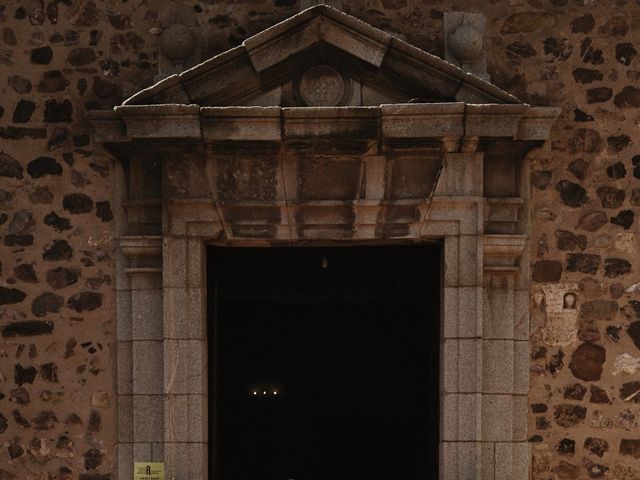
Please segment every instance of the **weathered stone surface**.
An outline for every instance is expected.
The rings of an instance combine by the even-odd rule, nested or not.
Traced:
[[[575,453],[575,440],[567,438],[562,438],[556,445],[556,451],[561,455],[565,455],[570,456]]]
[[[24,99],[20,99],[16,104],[14,108],[12,119],[12,123],[26,123],[30,121],[31,117],[35,110],[35,103]]]
[[[537,171],[532,173],[531,181],[534,186],[539,189],[544,190],[549,185],[552,176],[550,171]]]
[[[566,180],[561,180],[556,186],[556,190],[559,192],[561,201],[566,205],[571,207],[578,208],[585,204],[588,200],[586,192],[584,188],[577,184]]]
[[[62,289],[74,284],[77,283],[81,271],[77,268],[58,267],[54,269],[48,270],[46,274],[46,280],[48,285],[52,288],[56,290]]]
[[[537,11],[525,12],[517,13],[506,18],[499,32],[504,35],[514,33],[527,33],[544,28],[551,28],[555,26],[557,22],[556,17],[550,13]]]
[[[16,288],[9,288],[0,286],[0,305],[15,304],[23,301],[26,297],[26,293]]]
[[[77,48],[68,53],[67,61],[70,65],[75,66],[81,66],[89,64],[95,61],[96,57],[94,50],[91,48]]]
[[[634,221],[634,215],[633,211],[629,210],[623,210],[618,213],[615,217],[611,217],[610,220],[612,224],[617,225],[622,227],[626,230],[630,228]]]
[[[62,296],[54,294],[50,292],[46,292],[36,297],[33,301],[31,309],[32,313],[37,317],[41,317],[51,313],[58,313],[64,304],[64,299]]]
[[[33,263],[29,264],[21,264],[14,267],[14,274],[18,280],[28,283],[38,283],[38,279],[34,268],[34,264]]]
[[[73,194],[69,194],[64,196],[63,201],[63,208],[68,211],[72,214],[79,214],[88,213],[93,210],[93,200],[87,195],[79,193],[75,193]]]
[[[68,82],[65,77],[60,70],[51,70],[44,73],[37,87],[37,91],[41,93],[53,93],[57,92],[64,91],[68,84]]]
[[[587,90],[586,95],[587,93],[587,103],[591,104],[594,103],[600,103],[605,102],[611,99],[613,95],[612,89],[607,87],[598,87],[592,88]]]
[[[0,177],[5,177],[19,179],[23,179],[23,168],[21,165],[16,159],[1,151],[0,152]]]
[[[601,260],[600,255],[576,253],[571,253],[567,255],[567,263],[566,270],[572,272],[581,272],[587,274],[593,274],[597,273]]]
[[[22,210],[14,213],[13,218],[9,226],[8,233],[11,235],[24,235],[28,234],[32,232],[34,227],[34,223],[32,215],[30,211]]]
[[[91,292],[87,291],[78,293],[69,298],[67,302],[67,307],[77,312],[90,311],[94,310],[98,308],[102,305],[102,294],[95,292]]]
[[[545,365],[545,369],[554,376],[562,370],[564,366],[564,352],[560,349],[556,354],[552,355],[549,362]]]
[[[608,396],[606,391],[600,387],[591,384],[590,389],[590,397],[589,399],[590,403],[603,404],[609,404],[610,400]]]
[[[554,419],[558,425],[565,428],[569,428],[585,421],[587,409],[583,406],[570,404],[561,404],[554,407]]]
[[[606,321],[610,321],[614,319],[618,311],[618,305],[616,301],[610,300],[592,300],[594,301],[584,302],[581,307],[581,314],[582,318],[591,321],[598,321],[602,320]]]
[[[631,456],[636,459],[640,458],[640,439],[621,439],[620,444],[620,453],[623,455],[627,455]]]
[[[572,355],[569,367],[574,376],[579,379],[586,381],[595,381],[600,380],[603,369],[603,365],[606,359],[606,352],[604,348],[593,343],[585,342],[578,346]]]
[[[583,68],[575,68],[572,73],[574,80],[579,83],[586,84],[602,80],[603,76],[602,72],[598,70]]]
[[[557,249],[571,251],[578,249],[583,250],[587,247],[587,239],[585,235],[574,235],[572,232],[564,230],[555,230],[556,242]]]
[[[626,177],[627,172],[625,165],[621,162],[617,162],[607,167],[607,173],[609,177],[616,179],[620,179]]]
[[[58,422],[57,418],[53,412],[46,410],[48,411],[43,411],[34,418],[32,420],[33,427],[37,430],[45,430],[53,428]]]
[[[627,274],[631,272],[631,264],[626,260],[619,258],[615,258],[611,257],[605,259],[605,276],[612,278]]]
[[[56,100],[48,100],[45,102],[44,121],[52,123],[61,122],[72,122],[73,107],[71,103],[68,99],[66,99],[59,102]]]
[[[609,222],[609,220],[605,212],[596,211],[594,212],[590,212],[580,217],[579,221],[576,228],[587,231],[592,232],[597,231]]]
[[[113,214],[111,208],[110,201],[100,201],[96,203],[96,216],[103,222],[108,222],[113,220]]]
[[[638,349],[640,349],[640,321],[635,321],[630,324],[627,329],[627,332],[633,341],[633,342]]]
[[[45,216],[43,220],[45,225],[52,226],[56,232],[62,232],[66,230],[70,230],[72,227],[69,219],[62,217],[58,216],[55,212],[51,212]]]
[[[31,62],[35,64],[46,65],[50,63],[53,57],[53,50],[48,46],[43,47],[35,48],[31,50]]]
[[[53,201],[53,194],[47,186],[37,185],[29,194],[29,201],[33,204],[51,204]]]
[[[625,134],[620,135],[615,135],[607,137],[607,143],[609,150],[615,153],[618,153],[622,151],[626,148],[630,146],[631,142],[631,137]]]
[[[587,437],[584,442],[584,448],[587,449],[592,453],[600,457],[602,457],[605,453],[609,451],[609,445],[607,441],[603,439],[594,437]]]
[[[27,171],[32,178],[39,178],[43,177],[47,175],[62,175],[62,167],[54,158],[42,156],[30,161],[27,167]]]
[[[557,261],[550,261],[545,260],[534,263],[532,271],[532,277],[535,282],[556,282],[560,280],[562,275],[562,264]]]
[[[640,89],[630,86],[625,86],[619,93],[615,95],[614,99],[614,103],[616,107],[623,108],[640,108]]]
[[[602,204],[603,208],[617,208],[621,207],[624,201],[625,197],[625,192],[624,190],[612,187],[602,186],[597,189],[596,192]]]
[[[564,399],[566,399],[582,401],[587,391],[586,387],[581,384],[576,383],[576,384],[567,385],[564,389]]]
[[[595,26],[596,22],[594,17],[590,12],[584,15],[575,19],[571,23],[571,30],[575,33],[582,33],[586,34],[591,32]]]
[[[102,463],[104,455],[100,450],[94,449],[89,449],[84,455],[84,465],[86,470],[92,470],[98,468]]]
[[[53,243],[45,248],[42,256],[43,260],[49,261],[70,260],[73,254],[73,250],[65,240],[59,239],[55,239]]]
[[[29,336],[36,336],[46,334],[51,334],[53,331],[53,323],[48,321],[41,321],[31,320],[29,321],[22,321],[10,323],[1,327],[2,336],[6,338],[12,337]]]
[[[14,369],[14,381],[16,385],[21,386],[26,383],[33,384],[37,372],[35,367],[24,367],[19,364],[15,364]]]
[[[623,384],[620,389],[620,397],[623,401],[627,402],[631,402],[640,403],[640,381],[631,381]]]
[[[8,82],[15,92],[19,94],[23,94],[31,92],[32,86],[31,81],[27,78],[23,77],[19,75],[13,75],[9,77]]]

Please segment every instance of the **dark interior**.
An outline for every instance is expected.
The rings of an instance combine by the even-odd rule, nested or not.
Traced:
[[[438,477],[440,248],[436,245],[386,247],[280,248],[210,248],[208,254],[211,472],[220,480],[373,480],[434,479]]]

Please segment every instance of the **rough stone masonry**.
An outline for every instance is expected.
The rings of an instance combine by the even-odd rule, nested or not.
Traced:
[[[532,449],[532,479],[610,478],[627,480],[640,479],[640,269],[637,214],[640,206],[640,57],[640,3],[636,0],[493,0],[489,2],[406,0],[346,1],[343,10],[443,58],[443,14],[447,11],[476,12],[486,16],[487,63],[492,82],[532,105],[562,107],[562,113],[546,149],[532,152],[532,263],[529,436]],[[145,2],[62,0],[0,1],[0,376],[0,479],[65,479],[106,480],[114,478],[115,408],[113,397],[115,335],[112,165],[95,160],[86,113],[94,109],[109,109],[153,82],[158,70],[158,33],[174,20],[174,3],[167,0]],[[205,31],[202,59],[221,52],[298,11],[297,2],[286,0],[193,1],[180,2],[181,21]]]

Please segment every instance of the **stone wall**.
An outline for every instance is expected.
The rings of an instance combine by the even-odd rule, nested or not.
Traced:
[[[112,166],[94,160],[85,111],[113,106],[138,89],[150,85],[157,70],[157,35],[170,19],[179,15],[186,24],[201,24],[203,57],[218,53],[297,11],[297,5],[289,0],[220,2],[120,1],[0,1],[0,348],[0,479],[110,479],[114,470],[113,346],[115,342],[112,188]],[[532,104],[562,106],[563,112],[547,149],[533,153],[532,246],[533,267],[530,420],[534,478],[640,478],[640,309],[637,243],[638,224],[633,217],[640,207],[640,153],[637,136],[640,108],[640,2],[636,0],[525,0],[461,1],[374,0],[346,2],[346,11],[384,30],[394,32],[427,51],[443,56],[443,11],[451,10],[481,12],[487,17],[489,71],[493,82]]]

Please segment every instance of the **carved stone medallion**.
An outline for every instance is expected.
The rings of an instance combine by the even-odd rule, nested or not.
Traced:
[[[331,67],[324,65],[318,65],[312,67],[305,71],[300,80],[298,86],[298,93],[303,102],[308,106],[335,106],[339,104],[343,98],[345,93],[345,82],[341,74]]]

